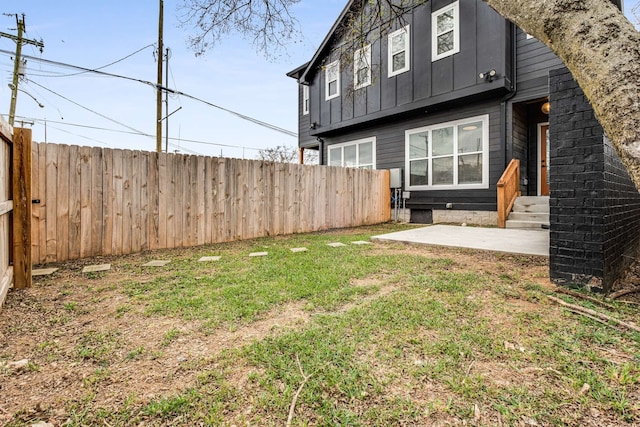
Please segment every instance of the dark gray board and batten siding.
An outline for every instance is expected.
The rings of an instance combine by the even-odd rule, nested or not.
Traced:
[[[339,58],[336,52],[329,54],[321,64],[316,64],[310,83],[311,110],[308,123],[316,123],[317,127],[301,138],[301,147],[316,144],[310,140],[354,126],[359,126],[374,120],[384,120],[388,115],[405,114],[418,109],[429,109],[437,105],[464,98],[493,97],[496,93],[505,94],[510,87],[511,75],[510,47],[510,24],[480,0],[459,0],[460,16],[460,53],[435,61],[431,61],[431,13],[453,2],[449,0],[434,0],[416,8],[407,18],[411,33],[410,42],[410,71],[387,78],[387,37],[372,42],[372,57],[373,67],[372,86],[352,91],[353,66],[341,67],[341,96],[325,101],[325,75],[321,67]],[[492,83],[479,79],[478,74],[494,68],[499,75]]]
[[[558,69],[564,66],[562,62],[548,47],[538,40],[534,38],[528,38],[526,33],[522,30],[518,28],[516,32],[516,65],[517,93],[511,102],[517,102],[525,100],[530,100],[547,96],[549,92],[549,71],[553,69]]]
[[[405,168],[405,131],[444,122],[489,114],[489,185],[488,189],[413,191],[407,205],[411,208],[424,209],[445,209],[446,203],[452,203],[454,209],[480,210],[496,210],[496,185],[504,168],[504,147],[501,142],[501,117],[500,99],[496,98],[433,113],[425,113],[415,114],[401,119],[378,122],[374,125],[362,126],[341,133],[335,136],[323,137],[325,144],[324,159],[328,158],[328,150],[331,145],[372,137],[376,137],[376,159],[377,169]]]

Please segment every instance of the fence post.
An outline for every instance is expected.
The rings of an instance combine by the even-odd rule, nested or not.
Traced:
[[[13,215],[13,251],[14,273],[14,289],[23,289],[31,287],[32,282],[31,265],[32,261],[31,250],[31,217],[32,213],[31,186],[31,145],[32,129],[14,128],[12,166],[12,186],[14,206]]]

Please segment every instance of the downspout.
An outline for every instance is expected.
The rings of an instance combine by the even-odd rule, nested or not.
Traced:
[[[324,165],[324,140],[319,137],[317,137],[318,147],[319,147],[318,160],[319,165]]]
[[[512,65],[511,74],[511,91],[501,99],[501,115],[503,122],[503,126],[501,126],[501,139],[504,143],[503,164],[503,168],[506,168],[510,160],[508,160],[508,146],[507,142],[508,126],[509,126],[508,119],[507,103],[516,95],[517,91],[517,33],[517,27],[510,21],[511,33],[511,67]]]

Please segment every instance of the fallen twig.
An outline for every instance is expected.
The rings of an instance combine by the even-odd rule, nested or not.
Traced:
[[[615,299],[628,294],[640,292],[640,287],[635,287],[637,288],[626,289],[611,293],[609,296],[610,299]]]
[[[566,307],[567,310],[575,314],[578,314],[588,318],[602,324],[607,326],[611,326],[608,322],[604,320],[586,313],[582,311],[578,310],[568,307]]]
[[[550,367],[545,368],[535,367],[528,367],[523,369],[520,371],[525,373],[536,372],[550,372],[555,374],[560,377],[563,377],[563,374],[555,369]]]
[[[558,298],[548,295],[548,298],[553,301],[560,305],[569,309],[573,312],[577,312],[577,314],[585,315],[589,315],[605,321],[610,322],[615,324],[640,333],[640,327],[633,324],[616,319],[606,315],[587,308],[572,304],[570,304]]]
[[[556,292],[568,295],[587,300],[596,304],[602,306],[611,310],[615,310],[615,307],[597,298],[592,297],[572,290],[561,287],[557,287],[555,290]]]
[[[298,355],[296,353],[296,361],[303,379],[303,380],[295,394],[292,400],[289,411],[286,427],[291,427],[292,422],[298,397],[306,383],[314,374],[307,375],[305,374],[299,359]]]
[[[618,302],[627,304],[636,305],[640,305],[640,303],[639,302],[624,300],[618,300]]]
[[[475,362],[475,360],[473,360],[469,365],[466,371],[465,377],[465,381],[470,374],[472,368]]]

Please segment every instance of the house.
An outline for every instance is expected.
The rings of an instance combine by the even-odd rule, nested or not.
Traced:
[[[287,74],[299,82],[299,148],[319,150],[321,165],[402,170],[402,189],[410,194],[405,204],[411,210],[411,222],[461,222],[496,225],[498,218],[497,184],[513,158],[519,161],[519,182],[514,186],[523,196],[549,196],[551,245],[550,252],[551,276],[559,282],[586,283],[607,290],[627,264],[623,258],[636,255],[640,246],[640,220],[638,195],[602,131],[587,101],[560,60],[545,45],[496,13],[481,0],[433,0],[417,3],[400,19],[395,19],[388,31],[375,34],[354,49],[347,49],[343,26],[358,13],[359,2],[350,1],[310,61]],[[621,234],[631,229],[635,234],[620,244]],[[583,138],[592,138],[593,147],[585,152]],[[620,206],[620,193],[626,197]]]

